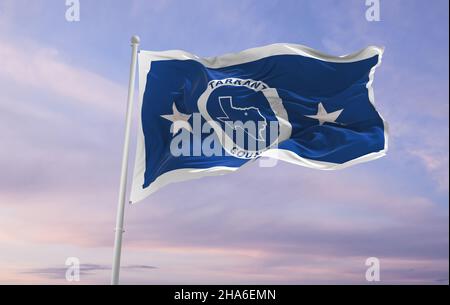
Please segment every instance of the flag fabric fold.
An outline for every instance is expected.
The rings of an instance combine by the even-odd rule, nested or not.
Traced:
[[[160,188],[170,183],[231,172],[250,162],[262,157],[266,157],[312,168],[326,170],[341,169],[351,165],[376,159],[385,155],[388,145],[387,125],[376,109],[374,103],[373,82],[375,70],[380,64],[383,52],[382,48],[372,46],[354,54],[338,57],[329,56],[303,46],[288,44],[276,44],[212,58],[202,58],[184,51],[151,52],[142,50],[139,54],[139,87],[140,113],[135,164],[130,200],[134,203],[143,199]]]

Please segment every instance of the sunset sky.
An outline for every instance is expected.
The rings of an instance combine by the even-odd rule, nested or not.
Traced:
[[[332,55],[352,53],[370,45],[384,46],[386,50],[374,82],[377,108],[390,125],[390,150],[384,158],[340,171],[324,172],[283,163],[271,168],[262,168],[256,163],[233,174],[173,184],[162,189],[142,202],[126,208],[121,282],[127,284],[365,284],[366,258],[377,257],[381,263],[381,283],[448,283],[449,271],[449,1],[381,0],[381,22],[367,22],[365,0],[254,0],[187,1],[179,0],[81,0],[80,22],[67,22],[65,0],[0,0],[0,284],[13,283],[23,284],[46,283],[65,284],[65,261],[67,257],[78,257],[82,263],[81,284],[108,284],[110,276],[130,57],[130,36],[137,33],[143,50],[182,49],[201,56],[213,56],[278,42],[302,44]],[[131,153],[134,157],[138,107],[135,102]]]

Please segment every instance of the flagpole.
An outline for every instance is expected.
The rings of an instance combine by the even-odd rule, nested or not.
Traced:
[[[138,36],[132,36],[131,41],[132,53],[129,80],[126,117],[125,135],[122,160],[121,171],[119,195],[117,213],[115,232],[115,240],[113,261],[111,283],[113,285],[119,285],[119,279],[120,265],[122,242],[122,238],[124,231],[123,227],[124,217],[124,212],[126,197],[126,190],[128,167],[129,147],[129,143],[131,123],[131,118],[134,93],[136,68],[137,62],[137,56],[140,40]]]

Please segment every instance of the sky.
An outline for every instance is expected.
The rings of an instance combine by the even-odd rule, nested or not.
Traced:
[[[139,34],[143,50],[182,49],[201,56],[213,56],[278,42],[302,44],[332,55],[344,55],[374,44],[386,48],[381,67],[377,69],[374,86],[377,108],[390,125],[390,148],[386,157],[340,171],[324,172],[283,163],[271,168],[260,168],[256,163],[233,174],[168,185],[139,204],[126,207],[121,282],[125,284],[366,284],[366,259],[374,256],[380,260],[381,284],[449,284],[449,3],[445,0],[381,0],[380,22],[368,22],[365,17],[367,7],[364,0],[256,0],[209,1],[153,0],[80,0],[80,22],[68,22],[65,17],[67,7],[64,0],[0,0],[0,284],[74,284],[65,280],[67,257],[77,257],[81,263],[80,284],[109,284],[110,277],[129,71],[131,34]],[[134,156],[137,118],[134,114],[130,156]]]

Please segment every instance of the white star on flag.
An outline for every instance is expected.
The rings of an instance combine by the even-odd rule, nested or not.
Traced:
[[[191,116],[190,114],[186,114],[179,112],[177,108],[175,103],[173,103],[172,110],[173,110],[173,114],[161,115],[161,117],[170,121],[173,122],[173,126],[172,133],[173,135],[177,134],[179,130],[183,128],[190,132],[192,132],[192,128],[189,122],[188,121]]]
[[[321,102],[318,106],[318,111],[316,115],[307,115],[305,116],[313,119],[317,119],[319,121],[320,125],[322,125],[326,122],[331,123],[337,123],[336,121],[338,117],[339,117],[343,110],[343,109],[328,113]]]

